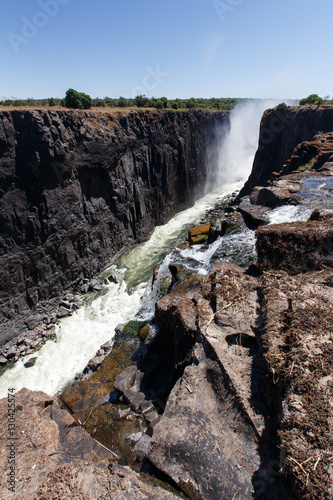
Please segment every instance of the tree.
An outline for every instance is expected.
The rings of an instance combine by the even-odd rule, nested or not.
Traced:
[[[128,104],[128,100],[124,97],[120,96],[119,100],[118,101],[118,107],[126,107],[130,104]]]
[[[76,91],[77,90],[72,89],[68,89],[65,96],[64,101],[65,106],[69,108],[80,109],[90,109],[92,106],[92,100],[90,96],[84,93]]]
[[[148,107],[149,105],[149,99],[144,95],[137,95],[134,100],[136,106],[139,107]]]
[[[196,108],[197,106],[197,101],[192,97],[191,99],[187,100],[186,104],[186,108],[191,109]]]
[[[157,99],[155,105],[156,108],[159,109],[163,109],[164,107],[163,101],[161,99]]]
[[[93,106],[96,107],[105,107],[106,105],[105,100],[99,98],[95,98],[94,100],[93,98]]]
[[[168,107],[168,99],[165,97],[161,97],[160,101],[161,100],[163,104],[163,107],[166,108]]]
[[[51,107],[56,105],[55,99],[52,97],[48,99],[48,105]]]
[[[316,94],[312,94],[305,98],[301,99],[300,101],[300,105],[319,105],[323,104],[323,99]]]

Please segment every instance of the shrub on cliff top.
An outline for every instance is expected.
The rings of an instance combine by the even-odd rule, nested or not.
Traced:
[[[66,97],[64,99],[64,105],[69,108],[80,109],[90,109],[92,106],[93,102],[91,97],[85,93],[79,92],[73,89],[68,89],[66,93]]]
[[[305,98],[301,99],[300,101],[300,105],[319,105],[323,104],[323,99],[316,94],[312,94]]]

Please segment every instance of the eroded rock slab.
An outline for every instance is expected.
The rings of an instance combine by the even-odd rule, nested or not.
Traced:
[[[329,218],[324,220],[278,224],[259,228],[256,234],[257,240],[258,264],[261,270],[279,269],[284,270],[291,274],[296,274],[310,271],[323,269],[326,267],[333,267],[333,219]]]
[[[247,498],[251,498],[253,490],[252,478],[260,463],[260,459],[256,450],[256,439],[252,428],[245,421],[234,397],[224,385],[224,378],[218,363],[206,356],[202,344],[195,347],[195,363],[185,369],[184,375],[176,384],[169,398],[163,417],[155,427],[153,436],[147,455],[151,462],[175,481],[180,488],[191,498],[218,499]]]
[[[329,499],[333,498],[333,409],[332,405],[333,393],[333,336],[332,332],[333,318],[333,271],[328,270],[293,276],[280,272],[266,272],[261,279],[265,320],[264,344],[267,352],[266,357],[271,383],[271,414],[275,416],[281,442],[280,468],[285,478],[286,484],[291,494],[298,498],[309,500],[316,498]]]
[[[68,412],[60,407],[56,400],[42,392],[33,392],[23,389],[15,395],[16,414],[15,419],[17,440],[15,440],[16,452],[15,456],[16,476],[15,492],[9,491],[7,482],[8,462],[8,430],[7,399],[0,400],[1,437],[0,456],[0,463],[2,474],[0,478],[0,497],[12,500],[29,500],[33,498],[43,500],[63,499],[88,500],[107,498],[114,498],[124,500],[140,499],[144,500],[153,498],[170,499],[177,498],[174,494],[156,485],[145,483],[138,474],[128,468],[112,463],[114,456],[90,436],[85,430],[80,427]],[[142,449],[145,443],[141,443]]]

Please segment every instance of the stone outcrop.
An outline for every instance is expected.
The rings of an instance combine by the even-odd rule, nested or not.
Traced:
[[[333,452],[332,399],[333,394],[332,375],[333,358],[332,347],[333,302],[333,271],[324,270],[296,275],[292,277],[287,273],[276,271],[265,272],[261,279],[262,305],[265,323],[263,340],[270,381],[269,397],[272,417],[274,415],[279,432],[281,453],[279,467],[289,491],[293,497],[310,500],[314,498],[331,499],[333,495],[333,469],[332,460]]]
[[[283,171],[283,167],[290,158],[295,148],[301,143],[305,141],[311,141],[319,132],[326,133],[333,131],[333,111],[332,107],[301,106],[303,107],[290,107],[280,110],[276,108],[267,110],[263,115],[260,126],[259,145],[254,161],[251,174],[240,193],[239,197],[250,194],[252,190],[255,186],[266,186],[273,173],[290,173],[290,169]],[[312,147],[309,159],[317,152],[316,147]],[[304,155],[302,159],[303,165],[306,163],[308,156]],[[297,168],[300,166],[299,162]]]
[[[136,498],[142,500],[152,498],[170,499],[177,498],[173,493],[143,481],[138,474],[128,468],[115,463],[116,456],[102,446],[80,427],[69,413],[53,398],[41,392],[33,392],[23,389],[15,394],[15,441],[8,428],[8,403],[7,398],[0,400],[1,437],[0,460],[2,474],[0,480],[0,498],[13,499],[44,499],[65,498],[91,500],[101,498],[115,498],[124,500]],[[15,492],[8,489],[9,460],[9,442],[15,442]]]
[[[68,289],[79,287],[110,263],[111,259],[130,245],[147,237],[155,225],[165,222],[179,210],[190,205],[198,193],[203,191],[207,175],[207,152],[213,144],[217,144],[216,136],[220,125],[229,123],[228,112],[177,112],[170,110],[164,112],[142,111],[115,114],[74,111],[17,111],[0,113],[0,320],[2,324],[0,345],[28,328],[27,319],[33,315],[36,324],[43,319],[47,310],[55,306]]]
[[[328,218],[325,220],[319,220],[303,222],[287,223],[262,227],[257,230],[258,267],[262,270],[278,269],[286,271],[290,274],[297,274],[310,271],[321,270],[327,268],[333,268],[333,218]]]

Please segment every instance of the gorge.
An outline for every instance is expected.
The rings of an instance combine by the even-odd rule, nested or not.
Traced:
[[[90,379],[78,379],[57,401],[39,393],[19,392],[21,425],[31,434],[23,413],[34,411],[49,425],[56,423],[61,439],[54,447],[64,446],[64,434],[79,423],[108,448],[114,419],[101,434],[101,422],[114,411],[110,396],[117,389],[119,410],[139,423],[156,414],[134,440],[134,449],[190,498],[293,498],[312,498],[314,492],[331,499],[329,393],[330,344],[329,334],[331,294],[331,232],[332,118],[331,109],[276,108],[265,112],[261,124],[259,146],[251,175],[235,202],[222,196],[242,187],[241,183],[209,195],[190,209],[154,232],[150,240],[155,249],[159,241],[167,246],[155,253],[155,264],[184,239],[189,227],[217,200],[217,208],[201,222],[214,228],[216,241],[207,246],[176,248],[176,262],[166,259],[155,273],[174,271],[176,286],[168,284],[156,306],[155,319],[160,330],[151,343],[137,339],[135,344],[143,357],[118,371],[120,379],[109,378],[112,352]],[[48,321],[50,305],[59,312],[58,301],[74,287],[80,288],[106,266],[112,258],[194,200],[214,178],[212,174],[224,153],[213,144],[225,145],[234,123],[228,113],[167,113],[140,112],[117,118],[89,114],[28,112],[26,117],[3,115],[1,206],[2,263],[3,342],[12,342],[27,327],[33,329],[40,320]],[[144,269],[149,242],[133,247],[135,266],[129,267],[128,252],[105,274],[107,294],[97,292],[93,321],[114,302],[114,313],[129,302],[128,320],[139,310],[148,276]],[[306,340],[311,314],[322,319],[312,328],[311,348],[322,363],[322,371],[311,379],[301,368],[312,360],[297,347]],[[58,470],[57,484],[63,484],[66,467],[58,460],[33,477],[40,497],[51,492],[49,483]],[[71,332],[77,316],[80,322],[74,342],[79,342],[89,302],[67,321]],[[114,287],[130,290],[122,304],[111,294],[109,304],[105,298]],[[318,395],[323,413],[318,415],[309,383],[322,386]],[[238,237],[241,247],[250,247],[247,259],[239,261],[233,244]],[[129,478],[130,473],[119,465],[110,468],[115,485],[118,477]],[[94,498],[91,478],[79,494]],[[56,405],[70,409],[75,419],[70,423]],[[48,359],[55,359],[57,344],[49,340],[41,350],[53,344]],[[190,269],[196,260],[197,271],[187,276],[180,255]],[[253,227],[264,224],[257,231],[257,267]],[[1,376],[8,388],[12,369]],[[114,168],[120,181],[120,193],[115,187]],[[232,165],[223,172],[230,178],[236,167]],[[222,237],[224,220],[232,231]],[[290,444],[290,433],[295,432],[293,450]],[[316,424],[309,432],[309,415]],[[105,453],[93,446],[94,452],[101,457]],[[149,498],[136,492],[131,498]],[[326,443],[319,440],[320,433],[326,436]],[[53,386],[52,395],[62,387]],[[131,268],[131,276],[121,280]],[[153,318],[154,310],[145,319]]]

